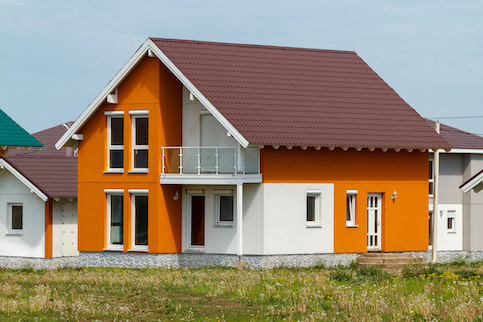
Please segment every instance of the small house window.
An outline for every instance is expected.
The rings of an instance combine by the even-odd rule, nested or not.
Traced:
[[[148,116],[148,111],[129,111],[132,116],[132,168],[135,170],[148,170],[148,156],[149,144],[148,139],[149,135],[148,126],[149,121]]]
[[[448,210],[447,215],[447,232],[456,232],[455,222],[456,212],[455,210]]]
[[[234,197],[232,191],[222,192],[217,192],[215,189],[215,198],[216,216],[216,220],[217,226],[232,226],[234,219]]]
[[[434,193],[434,165],[433,160],[429,160],[429,194],[431,197]]]
[[[346,226],[355,226],[356,220],[356,203],[357,191],[355,190],[350,190],[346,191]]]
[[[321,212],[320,208],[321,192],[319,191],[308,191],[306,194],[306,222],[307,226],[319,226],[320,224],[320,218]]]
[[[23,204],[19,203],[11,203],[13,204],[8,204],[8,217],[9,221],[8,226],[8,233],[11,234],[22,234],[23,230]]]
[[[115,111],[110,112],[105,112],[106,115],[108,115],[107,120],[107,145],[108,149],[107,158],[108,171],[117,172],[122,172],[124,165],[124,121],[123,112]]]

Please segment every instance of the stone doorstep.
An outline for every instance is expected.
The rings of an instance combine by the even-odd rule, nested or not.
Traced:
[[[419,257],[415,257],[410,253],[362,253],[357,259],[359,265],[364,266],[373,266],[384,270],[390,273],[399,273],[402,269],[404,267],[408,265],[421,265],[427,267],[429,263],[423,263],[423,259]]]
[[[369,252],[367,253],[363,253],[359,256],[361,257],[372,258],[392,258],[396,257],[403,258],[413,258],[413,257],[412,253],[391,253],[373,252]]]

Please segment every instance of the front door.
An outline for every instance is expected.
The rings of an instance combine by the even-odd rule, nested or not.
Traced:
[[[204,247],[204,230],[205,215],[204,211],[205,207],[205,196],[191,195],[191,223],[190,228],[191,232],[190,237],[190,245],[196,247]]]
[[[376,194],[372,193],[368,194],[367,201],[367,249],[371,251],[376,251],[381,250],[381,194]]]

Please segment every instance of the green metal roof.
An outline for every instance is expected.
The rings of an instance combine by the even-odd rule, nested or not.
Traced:
[[[42,147],[43,145],[36,139],[26,131],[12,119],[4,112],[0,108],[0,146],[31,147]]]

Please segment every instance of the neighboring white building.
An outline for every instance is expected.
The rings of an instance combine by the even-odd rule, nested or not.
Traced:
[[[483,167],[483,137],[441,124],[440,134],[452,147],[450,153],[440,152],[439,181],[438,225],[437,230],[438,237],[437,242],[438,251],[483,251],[483,236],[480,231],[483,226],[483,194],[477,194],[473,191],[466,193],[461,192],[460,186],[478,173]],[[429,212],[431,218],[433,210],[433,157],[431,153],[430,157]]]

